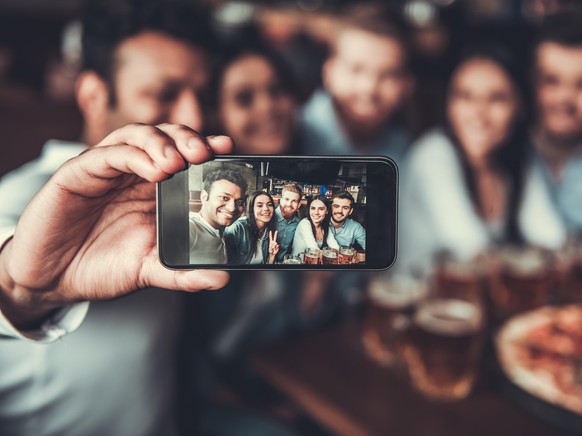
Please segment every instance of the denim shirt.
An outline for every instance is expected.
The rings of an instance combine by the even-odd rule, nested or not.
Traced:
[[[299,133],[304,154],[313,155],[349,155],[362,154],[387,156],[391,158],[399,165],[403,162],[404,155],[410,143],[410,136],[401,126],[391,123],[387,123],[386,128],[364,149],[357,147],[346,134],[337,115],[331,96],[324,89],[317,89],[302,109],[299,119]]]
[[[362,225],[353,219],[347,218],[343,225],[337,229],[330,222],[330,231],[334,236],[340,246],[344,245],[349,246],[353,245],[353,243],[357,241],[364,251],[366,248],[366,232]]]
[[[552,176],[551,171],[547,163],[542,156],[537,153],[535,164],[540,165],[546,184],[549,189],[555,206],[564,221],[568,231],[574,234],[582,234],[582,153],[579,153],[572,157],[565,165],[559,179]]]
[[[282,261],[284,256],[287,252],[289,248],[293,241],[297,226],[299,224],[299,220],[296,214],[289,220],[287,220],[283,217],[279,206],[275,210],[275,214],[277,221],[277,233],[278,231],[277,241],[280,246],[279,252],[277,253],[276,260],[278,261]]]
[[[249,264],[254,254],[255,247],[251,245],[250,234],[251,230],[247,217],[241,217],[230,226],[225,228],[224,235],[227,251],[228,263],[234,265]],[[262,243],[263,263],[267,263],[269,256],[269,237],[264,237]]]

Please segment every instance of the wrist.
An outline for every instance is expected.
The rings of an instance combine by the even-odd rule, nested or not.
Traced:
[[[39,327],[45,319],[60,307],[54,304],[49,304],[41,302],[34,298],[32,292],[18,285],[9,273],[8,262],[11,246],[12,236],[3,242],[0,248],[0,311],[16,328],[24,330],[35,329]]]

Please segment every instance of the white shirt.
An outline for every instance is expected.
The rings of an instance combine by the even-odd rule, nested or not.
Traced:
[[[296,230],[293,242],[293,249],[292,254],[296,256],[304,252],[308,248],[320,248],[313,234],[310,222],[308,218],[304,218],[299,223]],[[332,248],[339,249],[339,246],[331,231],[329,231],[327,237],[327,245]]]
[[[19,332],[0,314],[0,435],[5,436],[79,436],[128,435],[151,436],[176,434],[173,412],[175,339],[179,321],[180,293],[149,289],[113,301],[76,305],[63,311],[37,332]],[[4,177],[0,182],[0,238],[11,232],[26,205],[61,164],[86,148],[82,145],[51,141],[46,144],[40,157]]]
[[[198,213],[190,213],[189,228],[190,263],[202,265],[207,264],[227,264],[227,253],[224,239],[219,230],[213,227]]]
[[[475,209],[464,180],[461,164],[454,147],[446,136],[440,130],[434,130],[424,136],[412,146],[405,165],[401,199],[398,268],[407,268],[414,266],[425,268],[429,267],[432,257],[437,251],[445,249],[460,257],[470,257],[487,248],[492,241],[492,233]],[[524,183],[521,206],[518,212],[518,225],[525,239],[529,243],[553,249],[560,247],[565,242],[565,229],[552,204],[538,167],[533,165],[528,168]]]

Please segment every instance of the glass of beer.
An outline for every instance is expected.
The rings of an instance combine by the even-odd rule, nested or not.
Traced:
[[[557,298],[562,302],[568,303],[575,302],[582,302],[582,240],[574,238],[569,240],[565,246],[560,250],[556,252],[556,288]]]
[[[317,249],[309,248],[304,251],[304,264],[310,264],[315,265],[319,263],[321,254],[321,250]]]
[[[338,251],[335,249],[328,247],[327,247],[322,250],[322,261],[324,265],[329,265],[338,264]]]
[[[390,367],[398,362],[400,354],[400,341],[403,333],[408,326],[416,304],[427,295],[428,285],[427,280],[405,274],[399,274],[391,276],[384,274],[373,277],[368,284],[367,293],[368,306],[363,325],[362,340],[366,354],[374,361],[382,366]]]
[[[412,385],[427,398],[438,400],[458,400],[468,396],[476,379],[478,366],[483,346],[483,316],[482,307],[475,302],[461,299],[431,297],[419,304],[403,342],[402,352],[407,365]]]
[[[435,286],[440,296],[450,298],[460,297],[462,299],[481,300],[484,295],[488,274],[488,262],[484,255],[479,257],[465,258],[455,256],[450,253],[440,253],[435,260]]]
[[[298,257],[291,254],[285,254],[283,260],[283,264],[301,264],[301,260]]]
[[[339,250],[338,263],[341,264],[350,264],[355,262],[356,253],[355,249],[349,246],[341,246]]]
[[[549,301],[550,291],[556,280],[556,276],[552,257],[549,252],[535,247],[522,247],[508,246],[500,249],[495,256],[493,263],[494,269],[491,279],[491,298],[494,314],[498,321],[502,320],[511,315],[542,306]]]

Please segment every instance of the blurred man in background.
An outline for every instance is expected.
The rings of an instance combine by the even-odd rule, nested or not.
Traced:
[[[549,17],[542,27],[535,49],[535,60],[534,79],[538,109],[537,124],[534,129],[534,141],[541,156],[547,180],[556,206],[571,233],[582,234],[582,14],[569,12]]]
[[[408,133],[396,122],[401,107],[411,94],[414,81],[409,69],[410,57],[407,29],[402,19],[382,7],[366,5],[346,11],[332,49],[332,54],[325,63],[322,71],[324,90],[316,91],[304,108],[301,116],[303,148],[308,154],[381,154],[400,160],[409,142]]]
[[[133,205],[145,210],[154,203],[153,189],[130,190],[139,178],[129,178],[113,199],[91,191],[83,209],[73,208],[81,194],[59,204],[49,199],[65,196],[66,185],[55,191],[55,178],[46,184],[56,170],[60,182],[72,171],[76,176],[74,189],[89,191],[94,184],[109,183],[102,166],[117,166],[121,157],[128,160],[119,173],[138,173],[153,162],[170,173],[183,169],[186,161],[206,160],[210,155],[208,143],[188,141],[197,134],[184,127],[132,125],[108,137],[114,147],[96,147],[58,169],[63,163],[99,141],[115,129],[128,123],[179,123],[199,130],[203,124],[201,98],[208,78],[206,49],[211,36],[203,14],[192,6],[154,2],[90,2],[83,20],[83,69],[77,81],[76,97],[85,121],[82,142],[72,144],[54,140],[47,142],[40,158],[4,177],[0,186],[0,240],[2,244],[2,266],[7,268],[19,261],[18,276],[29,287],[36,287],[25,275],[41,267],[42,277],[70,268],[78,281],[72,284],[63,278],[55,278],[56,293],[71,285],[66,301],[109,299],[152,284],[173,289],[212,288],[225,285],[225,274],[212,272],[179,274],[163,269],[156,257],[152,214],[122,231],[116,238],[103,241],[103,237],[141,213],[130,213]],[[3,436],[42,435],[173,435],[177,433],[175,410],[175,344],[180,321],[180,294],[150,288],[113,301],[66,305],[46,311],[36,308],[19,293],[10,292],[16,281],[0,274],[0,432]],[[106,213],[112,214],[104,228],[86,236],[95,239],[76,265],[72,256],[78,239]],[[35,215],[58,214],[63,207],[73,209],[61,218],[64,229],[49,228],[62,222],[50,218],[30,227]],[[24,258],[21,248],[27,233],[33,235],[47,227]],[[144,269],[138,278],[126,277],[123,289],[118,282],[129,269],[139,266]],[[56,240],[56,249],[47,248],[40,259],[35,247],[43,247],[48,236]],[[37,213],[24,213],[25,221],[18,219],[42,185],[46,187],[31,204]],[[150,236],[148,256],[136,252],[143,246],[136,238]],[[137,203],[124,196],[147,192],[152,196]],[[99,248],[109,255],[99,254],[99,261],[84,265]],[[82,294],[80,289],[95,285],[90,294]],[[62,259],[53,259],[59,250],[65,250]],[[183,141],[178,155],[173,143]],[[146,221],[149,225],[146,232],[139,232]],[[108,253],[120,243],[117,253]]]

